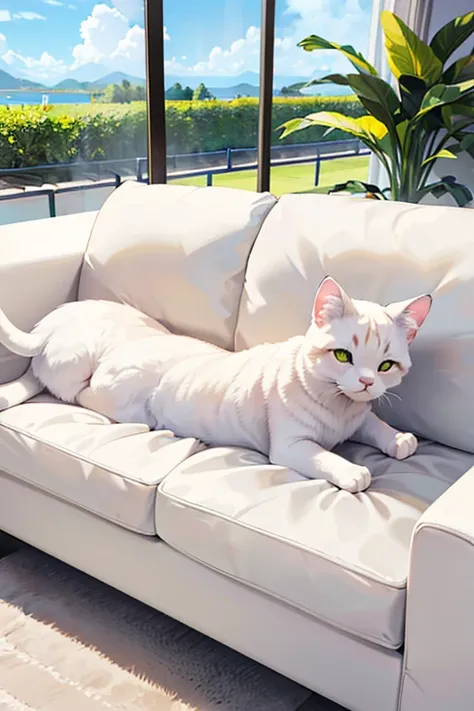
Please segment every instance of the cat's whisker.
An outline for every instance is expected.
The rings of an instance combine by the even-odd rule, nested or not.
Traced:
[[[386,391],[385,396],[386,394],[387,398],[390,396],[394,397],[396,399],[401,402],[402,398],[397,394],[393,392],[389,391]]]
[[[377,400],[383,404],[385,403],[385,400],[391,408],[392,407],[393,407],[392,403],[385,392]]]

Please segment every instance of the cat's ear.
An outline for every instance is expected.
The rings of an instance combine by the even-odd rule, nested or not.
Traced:
[[[338,283],[330,277],[326,277],[320,285],[315,297],[313,308],[313,321],[319,328],[334,320],[339,319],[353,311],[352,302]]]
[[[406,333],[408,343],[411,343],[428,315],[432,304],[432,297],[428,294],[402,302],[393,303],[385,307],[387,312],[391,317]]]

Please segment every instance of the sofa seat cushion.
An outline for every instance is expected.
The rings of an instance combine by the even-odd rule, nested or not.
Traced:
[[[308,480],[288,469],[271,465],[262,455],[243,449],[217,448],[197,453],[180,465],[161,482],[156,501],[156,526],[158,535],[171,546],[208,566],[288,603],[344,631],[391,649],[399,648],[402,643],[410,541],[413,528],[425,509],[474,464],[474,456],[430,442],[422,442],[416,455],[403,462],[390,459],[370,447],[347,443],[338,451],[350,460],[366,464],[372,471],[373,481],[369,491],[356,495],[342,491],[322,480]]]
[[[135,532],[147,535],[156,535],[154,510],[157,486],[164,476],[203,445],[193,439],[179,439],[168,431],[152,432],[144,424],[116,424],[99,414],[79,407],[62,403],[47,395],[41,395],[25,403],[0,413],[0,469],[8,474],[66,501]]]

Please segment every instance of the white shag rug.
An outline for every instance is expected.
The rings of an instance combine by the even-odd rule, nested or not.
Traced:
[[[25,548],[0,559],[0,711],[178,711],[295,711],[311,696],[309,691],[218,643],[76,570],[33,549]]]

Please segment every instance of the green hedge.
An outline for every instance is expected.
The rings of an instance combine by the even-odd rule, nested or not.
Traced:
[[[238,99],[230,102],[219,101],[205,102],[168,102],[166,114],[167,118],[167,142],[169,154],[218,150],[228,147],[239,148],[248,148],[255,147],[257,143],[258,111],[258,99]],[[276,98],[273,103],[272,122],[272,144],[280,144],[308,143],[322,140],[326,129],[322,127],[316,127],[292,134],[283,141],[279,140],[280,131],[275,130],[285,121],[319,111],[337,111],[352,116],[359,116],[365,113],[359,102],[350,97],[327,98],[320,97],[308,98]],[[335,131],[327,138],[331,140],[349,136],[341,131]]]
[[[147,132],[146,125],[146,107],[144,103],[135,103],[123,110],[113,106],[105,109],[93,105],[70,110],[71,114],[67,114],[67,107],[46,112],[40,107],[14,108],[0,107],[0,168],[19,167],[64,162],[128,158],[146,155]],[[168,101],[166,107],[168,154],[189,153],[217,150],[229,147],[240,148],[254,147],[257,141],[258,99],[239,99],[230,102],[220,101]],[[275,98],[273,106],[273,129],[292,118],[320,110],[339,111],[347,115],[358,116],[364,113],[360,104],[351,97],[324,98],[320,97],[306,98]],[[290,135],[284,143],[303,143],[323,140],[324,127],[316,127]],[[344,136],[344,132],[334,131],[328,138],[332,140]],[[279,131],[273,130],[273,144],[279,144]]]
[[[60,115],[43,111],[41,107],[28,107],[23,109],[0,107],[0,168],[20,167],[69,162],[127,158],[146,155],[147,141],[146,110],[142,103],[124,112],[109,111],[79,115]]]

